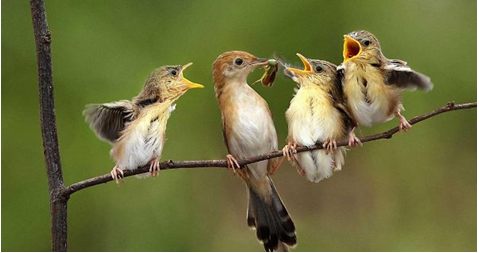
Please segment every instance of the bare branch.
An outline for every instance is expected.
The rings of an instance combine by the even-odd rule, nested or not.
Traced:
[[[43,0],[30,0],[33,27],[36,45],[38,72],[38,76],[40,108],[40,121],[42,133],[43,144],[49,188],[50,198],[51,225],[52,241],[52,251],[67,251],[67,200],[66,196],[61,194],[64,190],[64,181],[63,181],[58,144],[56,123],[54,99],[52,66],[51,55],[51,34],[47,23],[46,16],[45,4]]]
[[[161,170],[185,168],[195,168],[218,167],[226,168],[227,166],[226,160],[209,160],[187,161],[174,161],[170,160],[160,163]],[[451,102],[446,105],[433,111],[413,118],[409,121],[411,125],[413,125],[432,117],[450,111],[468,109],[477,107],[477,102],[461,104],[455,104]],[[85,180],[71,185],[64,190],[63,194],[68,197],[75,192],[89,187],[108,182],[113,180],[109,173],[105,175]],[[275,151],[270,153],[239,160],[239,164],[242,166],[260,161],[283,156],[282,151]],[[385,132],[360,138],[363,143],[369,142],[382,139],[389,139],[399,131],[399,127],[395,127]],[[137,174],[148,173],[149,169],[149,165],[147,165],[134,170],[124,170],[125,177],[129,177]],[[319,149],[323,149],[322,144],[318,144],[310,147],[301,147],[297,148],[297,152],[302,152]],[[338,142],[338,146],[346,146],[348,145],[347,141]]]

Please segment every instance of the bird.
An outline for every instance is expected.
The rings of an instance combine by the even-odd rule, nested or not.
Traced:
[[[352,32],[344,36],[343,53],[344,61],[338,68],[341,77],[347,105],[356,122],[367,127],[390,120],[395,116],[399,118],[399,130],[406,132],[412,127],[406,119],[401,113],[404,108],[401,101],[403,91],[408,90],[412,91],[417,89],[429,91],[434,87],[429,77],[411,69],[405,61],[401,60],[386,58],[382,52],[380,44],[376,36],[369,32],[364,30]],[[352,145],[360,143],[354,134],[354,126],[348,142]]]
[[[244,166],[240,166],[237,160],[270,152],[277,150],[278,145],[276,132],[271,112],[266,101],[248,85],[247,78],[254,69],[267,66],[271,61],[257,57],[249,53],[241,51],[229,51],[220,55],[213,64],[214,89],[221,113],[223,136],[228,152],[226,157],[229,167],[237,171],[244,181],[248,189],[249,198],[247,212],[247,223],[250,228],[255,229],[258,240],[263,244],[265,251],[285,251],[297,244],[295,226],[284,204],[279,195],[269,174],[270,169],[275,166],[277,160],[266,160]]]
[[[346,107],[343,94],[341,80],[337,73],[337,66],[329,62],[323,60],[309,59],[298,53],[297,54],[304,66],[303,70],[291,67],[284,68],[284,74],[292,79],[299,86],[285,114],[288,124],[288,143],[283,149],[283,153],[289,160],[293,160],[300,174],[304,176],[311,182],[318,182],[331,176],[334,171],[340,171],[344,163],[345,147],[337,147],[337,141],[348,140],[348,132],[352,129],[353,121]],[[323,143],[323,150],[315,150],[296,153],[296,147],[301,146],[312,146],[318,143]]]
[[[151,176],[157,176],[160,169],[159,161],[164,146],[167,121],[176,106],[175,101],[189,89],[205,87],[200,84],[194,83],[184,77],[182,72],[193,64],[189,63],[185,65],[168,65],[157,68],[150,74],[139,94],[131,100],[122,100],[114,102],[101,104],[88,104],[83,112],[87,123],[98,137],[112,145],[110,154],[116,163],[110,174],[118,184],[124,177],[123,169],[132,170],[149,163]]]

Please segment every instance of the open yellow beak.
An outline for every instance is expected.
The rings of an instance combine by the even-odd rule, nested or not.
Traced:
[[[312,72],[312,67],[307,58],[302,55],[298,53],[296,55],[300,58],[304,66],[304,70],[302,70],[290,67],[286,68],[286,69],[291,71],[297,74],[302,75],[307,74]]]
[[[346,35],[344,35],[344,43],[343,52],[344,62],[349,61],[353,59],[360,54],[361,54],[362,50],[361,44],[356,40]]]
[[[184,70],[186,69],[194,63],[189,63],[182,66],[182,67],[180,75],[182,82],[185,83],[188,88],[188,89],[199,88],[204,88],[204,86],[200,84],[194,83],[184,77],[183,74]]]

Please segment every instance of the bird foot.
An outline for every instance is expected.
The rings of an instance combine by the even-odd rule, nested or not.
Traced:
[[[277,162],[273,162],[274,164],[269,168],[268,173],[270,175],[274,175],[279,167],[281,166],[284,160],[284,156],[280,158]]]
[[[244,180],[249,179],[249,178],[248,174],[244,171],[243,170],[239,164],[239,163],[235,157],[233,155],[229,154],[226,157],[227,164],[227,168],[230,169],[232,169],[235,174],[239,174]]]
[[[271,164],[273,165],[269,166],[268,173],[270,175],[274,175],[284,161],[284,156],[278,159],[279,160],[273,159],[269,161],[273,163]]]
[[[159,164],[160,162],[158,158],[155,158],[150,161],[149,173],[150,172],[152,177],[157,177],[159,174],[160,170],[160,166]]]
[[[294,159],[294,157],[293,155],[297,153],[297,149],[298,145],[297,143],[289,142],[288,143],[282,150],[284,158],[285,157],[287,157],[288,161],[290,161]]]
[[[122,169],[117,165],[115,165],[115,167],[111,170],[110,174],[112,177],[116,182],[118,184],[124,180],[124,173]]]
[[[299,162],[294,155],[295,154],[297,153],[297,150],[296,150],[299,145],[297,143],[289,142],[288,143],[282,150],[283,152],[283,157],[287,157],[288,161],[293,161],[296,165],[297,172],[302,176],[305,176],[305,172],[303,168],[301,166]]]
[[[300,163],[296,162],[298,166],[295,168],[297,168],[297,172],[303,177],[305,177],[305,170],[301,168],[303,167],[299,166],[299,164]]]
[[[305,176],[305,171],[301,166],[299,162],[296,158],[297,157],[292,156],[292,158],[295,164],[296,164],[295,168],[296,167],[298,173],[303,177]]]
[[[339,171],[337,164],[337,161],[334,159],[331,164],[331,169],[332,167],[333,171]]]
[[[322,145],[324,149],[325,149],[327,154],[332,153],[333,153],[336,148],[337,150],[337,145],[336,140],[332,139],[327,139],[324,143],[323,141],[323,145]]]
[[[398,113],[397,112],[397,116],[398,116],[400,121],[399,128],[400,131],[406,132],[412,128],[412,126],[407,120],[405,117]]]
[[[354,129],[349,132],[348,146],[349,145],[351,147],[356,147],[356,145],[363,146],[363,145],[359,138],[358,139],[354,132]]]

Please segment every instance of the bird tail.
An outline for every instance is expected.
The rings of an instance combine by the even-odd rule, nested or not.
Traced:
[[[344,154],[347,149],[340,147],[332,153],[327,154],[325,150],[316,150],[298,153],[295,156],[299,164],[295,164],[300,167],[300,169],[304,170],[306,178],[312,182],[318,182],[326,178],[330,177],[333,173],[333,171],[340,171],[344,162]]]
[[[288,247],[296,246],[297,240],[296,242],[295,226],[274,186],[272,181],[269,177],[267,178],[271,188],[271,199],[265,199],[253,190],[253,187],[249,187],[249,202],[247,216],[247,223],[249,227],[256,230],[257,237],[263,244],[266,252],[279,251],[288,251]]]

